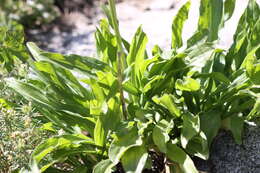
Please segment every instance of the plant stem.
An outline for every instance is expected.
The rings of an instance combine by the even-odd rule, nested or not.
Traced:
[[[118,50],[117,58],[118,62],[118,80],[119,86],[120,98],[122,106],[123,116],[126,121],[127,119],[127,115],[126,106],[125,102],[123,89],[122,85],[123,79],[123,73],[125,65],[126,65],[125,56],[124,52],[122,39],[119,30],[117,17],[115,5],[115,1],[113,0],[108,0],[111,13],[111,16],[113,28],[114,29],[117,42]]]

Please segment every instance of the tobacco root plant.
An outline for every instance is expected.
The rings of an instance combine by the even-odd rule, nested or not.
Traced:
[[[187,41],[182,37],[185,24],[190,18],[189,12],[194,1],[187,1],[179,10],[173,21],[171,51],[163,51],[159,46],[155,46],[151,53],[147,52],[146,47],[148,39],[140,26],[130,43],[121,37],[119,27],[114,0],[109,0],[109,6],[103,8],[107,18],[100,21],[100,25],[97,29],[95,35],[98,56],[94,58],[75,55],[63,55],[42,50],[33,43],[27,43],[27,47],[31,55],[27,60],[30,70],[27,78],[23,79],[7,78],[6,84],[32,103],[32,106],[44,116],[44,126],[58,135],[44,141],[34,150],[31,159],[31,170],[21,170],[21,172],[78,172],[109,173],[118,171],[130,173],[140,173],[145,171],[197,173],[198,171],[194,165],[192,158],[196,156],[205,160],[209,158],[209,150],[212,142],[220,129],[230,130],[236,142],[241,144],[244,122],[256,119],[260,113],[260,68],[259,51],[260,15],[259,6],[255,0],[246,1],[247,6],[241,13],[238,22],[235,26],[232,44],[226,48],[220,47],[221,36],[220,31],[227,26],[228,21],[232,19],[238,5],[235,0],[200,0],[199,17],[196,31]],[[158,157],[163,158],[161,168],[156,167],[156,161]]]

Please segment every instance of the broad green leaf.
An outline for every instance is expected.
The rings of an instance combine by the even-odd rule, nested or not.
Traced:
[[[194,45],[198,45],[206,41],[207,37],[207,36],[209,32],[207,29],[203,29],[203,30],[195,32],[195,33],[192,37],[187,40],[187,47],[190,48],[194,46]]]
[[[226,57],[225,58],[227,63],[226,67],[226,71],[231,71],[231,69],[236,69],[240,68],[240,66],[249,52],[251,50],[258,46],[259,42],[259,37],[257,33],[259,33],[260,29],[259,18],[260,14],[259,7],[256,2],[255,0],[250,0],[243,2],[248,6],[242,11],[240,12],[243,13],[238,16],[240,16],[238,25],[236,27],[236,31],[234,37],[234,41]],[[240,3],[235,4],[240,6]],[[237,7],[235,8],[239,8],[241,7]]]
[[[231,83],[230,79],[223,74],[224,73],[217,72],[214,72],[210,73],[202,73],[195,77],[209,78],[207,77],[209,77],[219,82],[225,83],[227,85]]]
[[[190,71],[195,71],[199,72],[208,73],[212,72],[212,69],[214,58],[218,53],[217,53],[215,48],[213,47],[212,43],[207,43],[201,43],[194,45],[184,51],[187,53],[187,58],[185,59],[189,59],[189,66],[191,67]]]
[[[51,153],[50,154],[51,158],[50,162],[42,167],[41,168],[41,172],[49,172],[55,171],[55,168],[51,167],[57,163],[68,162],[70,161],[77,165],[77,168],[79,168],[83,166],[80,162],[80,161],[74,158],[82,154],[87,155],[89,156],[89,160],[94,161],[96,162],[97,160],[98,155],[94,155],[98,152],[94,149],[89,149],[89,148],[85,146],[75,147],[72,145],[58,150]],[[83,167],[90,169],[92,166],[90,161],[87,168],[86,166]]]
[[[44,108],[39,106],[38,108],[40,112],[50,120],[60,127],[67,131],[71,131],[73,126],[78,126],[84,130],[88,131],[88,133],[92,136],[94,135],[95,121],[90,117],[83,117],[82,115],[75,113],[67,111],[63,111],[55,110],[57,111],[52,110],[48,110]]]
[[[137,30],[130,46],[130,50],[128,55],[127,58],[127,62],[128,66],[134,65],[134,67],[132,71],[131,72],[131,78],[133,85],[134,83],[136,88],[140,87],[140,83],[142,78],[143,72],[142,66],[144,62],[144,59],[146,59],[146,51],[147,37],[145,33],[143,32],[141,27],[140,26]]]
[[[259,45],[256,47],[248,53],[244,60],[243,64],[241,66],[242,68],[246,68],[247,73],[250,78],[256,85],[260,84],[260,77],[259,79],[260,71],[260,64],[257,60],[256,54],[255,56],[256,51],[258,51],[260,47],[260,45]]]
[[[54,137],[49,139],[41,144],[35,149],[33,153],[33,157],[37,162],[37,163],[41,161],[46,155],[58,149],[66,148],[71,146],[73,148],[72,146],[75,145],[75,147],[79,147],[78,143],[79,144],[83,144],[83,143],[87,144],[94,145],[94,141],[90,138],[86,136],[80,134],[78,135],[65,135],[58,137]],[[89,147],[84,148],[87,150],[88,148]]]
[[[132,63],[136,63],[137,65],[137,66],[142,63],[143,59],[145,59],[145,50],[147,42],[148,41],[147,38],[146,34],[143,32],[141,27],[139,27],[136,32],[133,39],[131,44],[130,47],[130,51],[127,57],[127,62],[129,67]],[[137,62],[140,61],[142,62]]]
[[[42,62],[36,62],[34,63],[35,67],[37,70],[38,71],[49,74],[52,81],[58,85],[62,88],[65,88],[65,84],[62,84],[58,78],[59,78],[58,75],[58,69],[54,68],[55,67],[51,64],[50,63],[41,61]]]
[[[90,108],[90,114],[94,116],[100,116],[102,114],[103,110],[105,111],[107,110],[107,106],[106,103],[103,104],[94,99],[89,102]]]
[[[122,114],[121,107],[119,99],[113,98],[112,98],[107,101],[108,110],[106,114],[100,117],[102,121],[103,127],[107,133],[110,130],[114,130],[116,129],[118,124],[122,119]]]
[[[150,73],[149,71],[149,77],[152,77],[158,75],[162,75],[162,70],[164,70],[164,68],[163,68],[166,64],[168,62],[164,61],[159,61],[153,64],[152,65],[150,71],[149,69]]]
[[[64,55],[56,53],[52,53],[43,51],[39,48],[38,48],[34,43],[30,42],[26,44],[29,50],[35,59],[38,61],[44,60],[55,64],[67,69],[72,70],[77,70],[80,72],[84,72],[91,76],[95,76],[95,70],[106,71],[109,69],[109,66],[105,63],[97,59],[89,57],[84,57],[77,55]]]
[[[144,86],[143,91],[144,92],[146,92],[153,88],[153,85],[159,81],[160,80],[164,79],[164,76],[160,75],[157,75],[153,76],[153,78]]]
[[[17,92],[25,97],[29,99],[32,99],[36,101],[41,104],[46,105],[48,107],[50,107],[51,104],[50,103],[46,97],[44,93],[37,88],[27,83],[18,81],[13,78],[8,78],[10,79],[6,79],[6,82],[8,86],[12,88]],[[54,104],[53,106],[55,106]]]
[[[183,125],[181,133],[181,143],[183,148],[187,148],[186,147],[189,141],[190,140],[196,135],[199,133],[200,129],[200,120],[198,115],[194,116],[193,114],[189,113],[184,113],[182,117],[183,117]]]
[[[200,121],[201,129],[205,134],[207,137],[209,147],[214,138],[217,134],[221,126],[221,121],[220,112],[216,111],[213,110],[205,113],[201,115],[200,116]]]
[[[229,117],[222,121],[223,122],[224,120],[226,130],[230,130],[231,131],[234,138],[236,142],[236,143],[241,145],[242,143],[242,134],[244,126],[244,118],[237,115],[233,115]]]
[[[61,94],[65,96],[63,97],[69,97],[65,95],[69,95],[71,97],[72,94],[73,96],[82,98],[84,100],[88,99],[88,100],[92,99],[92,96],[89,90],[82,86],[77,79],[70,71],[56,66],[48,62],[44,61],[39,61],[41,62],[34,62],[34,73],[37,73],[37,77],[38,75],[40,81],[45,83],[47,85],[51,85],[51,88],[52,86],[54,91],[55,89],[57,94],[58,93],[57,88],[55,87],[57,87],[61,90],[63,90]]]
[[[128,130],[127,134],[123,135],[124,136],[119,136],[115,139],[113,141],[110,146],[108,154],[110,160],[115,164],[117,164],[120,160],[123,155],[124,155],[127,150],[133,147],[142,145],[142,139],[140,135],[138,135],[138,133],[137,129],[133,127],[132,129]]]
[[[143,146],[135,146],[137,147],[133,147],[126,151],[124,155],[122,157],[121,161],[124,169],[126,173],[142,173],[143,168],[144,169],[148,155],[146,148]]]
[[[100,23],[100,29],[97,29],[97,31],[95,33],[96,42],[97,52],[99,56],[103,61],[104,62],[111,65],[113,67],[114,71],[117,71],[117,58],[116,60],[117,54],[117,46],[116,37],[111,33],[109,29],[109,25],[107,21],[105,20],[101,20]]]
[[[218,37],[218,31],[220,27],[221,22],[223,13],[223,1],[217,0],[201,0],[200,5],[200,13],[199,24],[198,29],[199,31],[208,30],[208,41],[213,41],[217,39]]]
[[[106,133],[104,128],[103,125],[102,121],[101,121],[99,117],[98,120],[97,119],[94,131],[94,140],[96,145],[100,146],[104,146],[106,137]]]
[[[235,45],[234,48],[234,53],[240,53],[238,52],[242,49],[240,48],[243,48],[243,44],[245,43],[246,39],[246,34],[244,33],[240,34],[242,35],[239,34],[236,39],[237,39],[235,44],[233,45]]]
[[[133,95],[138,96],[140,95],[140,91],[134,86],[133,85],[131,82],[127,81],[126,80],[123,84],[123,89],[129,93]]]
[[[47,120],[53,123],[59,127],[60,128],[61,128],[66,131],[70,131],[71,130],[70,127],[69,128],[66,124],[66,121],[62,119],[60,119],[60,117],[55,114],[53,114],[53,112],[45,110],[47,109],[42,108],[43,109],[39,109],[39,112],[46,117]]]
[[[227,86],[225,85],[219,87],[214,91],[213,95],[217,94],[218,95],[218,101],[217,101],[219,105],[223,105],[224,102],[229,102],[233,100],[235,96],[236,97],[237,97],[236,94],[237,93],[241,90],[245,89],[251,85],[252,84],[249,80],[249,79],[246,75],[244,70],[242,70],[240,75],[235,78],[231,84]]]
[[[182,38],[182,31],[184,23],[188,18],[188,16],[190,5],[190,1],[188,1],[178,12],[178,13],[174,18],[172,26],[172,47],[173,49],[177,49],[181,47],[183,43]]]
[[[202,159],[207,160],[209,157],[209,148],[207,138],[203,131],[200,131],[199,134],[190,140],[185,150],[190,154],[201,158]]]
[[[242,112],[246,110],[250,110],[254,107],[255,101],[254,99],[250,99],[250,100],[243,102],[245,103],[235,105],[230,111],[231,113],[235,113]]]
[[[90,103],[90,113],[94,115],[99,115],[102,111],[103,113],[103,108],[105,108],[106,107],[105,98],[106,100],[105,95],[103,90],[97,82],[97,81],[93,79],[89,79],[91,80],[89,81],[91,86],[92,92],[94,96],[95,99],[91,100]]]
[[[94,173],[111,173],[112,171],[112,167],[113,169],[114,165],[108,158],[107,160],[103,160],[101,161],[94,167],[93,172]]]
[[[170,139],[169,135],[168,135],[171,130],[172,130],[173,126],[173,122],[170,122],[170,123],[165,120],[161,120],[153,129],[152,136],[154,142],[157,146],[161,152],[166,153],[167,151],[167,143]]]
[[[116,90],[115,93],[117,90],[116,91],[117,85],[115,83],[117,82],[118,84],[117,79],[111,72],[103,72],[99,71],[96,73],[98,77],[98,79],[97,79],[100,86],[104,89],[105,89],[104,92],[106,95],[110,95],[108,93],[113,91],[109,91],[111,90],[111,87],[115,87],[112,89]]]
[[[194,79],[190,78],[185,78],[184,80],[178,79],[177,79],[175,84],[177,89],[184,91],[196,91],[200,89],[200,85],[198,81]]]
[[[258,98],[255,103],[254,107],[253,108],[247,116],[246,118],[249,120],[255,118],[255,117],[259,117],[260,115],[260,99]]]
[[[168,143],[167,147],[167,151],[166,156],[173,161],[178,163],[181,169],[184,173],[198,173],[198,172],[193,162],[189,156],[180,148],[175,144],[171,143]]]
[[[153,124],[154,122],[151,117],[152,116],[148,117],[150,116],[146,114],[144,117],[147,118],[146,121],[145,123],[140,117],[140,120],[137,120],[138,134],[141,135],[146,135],[146,133],[147,131],[152,129],[154,127]],[[165,123],[168,125],[169,125],[174,122],[169,123],[167,122]],[[166,131],[169,131],[169,126],[166,127],[168,127]],[[148,118],[149,120],[148,122],[147,120]],[[144,111],[145,113],[145,110]]]
[[[224,19],[225,21],[229,19],[232,15],[234,11],[236,3],[236,0],[225,0],[224,5]]]
[[[160,56],[159,55],[155,55],[153,58],[145,59],[144,63],[142,64],[141,65],[141,70],[142,74],[146,75],[145,74],[146,70],[148,70],[150,65],[151,65],[159,61]]]
[[[58,148],[58,139],[56,138],[50,138],[52,139],[47,139],[49,140],[45,142],[39,146],[35,149],[33,154],[36,161],[39,162],[41,162],[39,161],[48,154],[56,149],[57,146]]]
[[[152,98],[154,102],[163,106],[168,109],[173,116],[175,116],[180,117],[181,115],[181,111],[177,106],[174,101],[175,98],[171,95],[167,94],[162,95],[164,96],[158,97],[156,96]]]
[[[51,159],[48,160],[42,163],[41,171],[43,172],[48,169],[49,169],[49,167],[58,162],[62,162],[66,160],[68,156],[69,156],[86,153],[85,154],[97,154],[96,148],[94,146],[94,141],[90,138],[81,134],[76,134],[78,135],[65,135],[57,137],[54,137],[47,140],[41,144],[34,150],[33,155],[33,159],[34,159],[39,163],[45,157],[48,155]],[[95,157],[94,155],[92,156]]]
[[[242,68],[246,68],[247,72],[250,74],[253,69],[253,65],[256,63],[257,59],[255,56],[256,51],[260,48],[260,45],[259,45],[256,47],[248,53],[243,62],[241,66]]]

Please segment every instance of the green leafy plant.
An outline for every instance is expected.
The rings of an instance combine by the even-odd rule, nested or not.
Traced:
[[[219,47],[219,31],[233,15],[236,1],[202,0],[200,4],[198,26],[196,33],[185,42],[182,36],[184,22],[189,19],[188,13],[191,5],[190,1],[184,4],[173,20],[172,48],[171,52],[164,52],[156,45],[152,52],[152,58],[146,51],[147,36],[139,26],[130,44],[120,36],[114,1],[109,0],[109,8],[104,7],[108,20],[101,20],[100,25],[95,34],[98,58],[85,57],[76,55],[64,55],[44,51],[40,49],[33,43],[26,44],[35,61],[28,61],[31,68],[29,78],[21,80],[10,78],[6,81],[10,87],[32,102],[35,107],[46,119],[45,127],[60,134],[45,141],[36,148],[32,155],[32,162],[34,170],[38,164],[37,172],[58,172],[65,169],[71,172],[81,172],[108,173],[117,170],[121,165],[126,173],[132,172],[139,173],[154,170],[160,171],[194,173],[198,172],[191,159],[195,156],[208,160],[210,146],[219,129],[223,128],[231,131],[237,143],[242,143],[241,135],[243,128],[244,120],[250,120],[259,116],[259,23],[259,6],[254,0],[250,0],[239,21],[231,47],[225,48]],[[162,168],[156,167],[157,158],[162,158]]]

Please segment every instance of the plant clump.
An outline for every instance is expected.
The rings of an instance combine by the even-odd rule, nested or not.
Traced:
[[[221,1],[217,0],[202,0],[200,3],[198,25],[196,32],[185,42],[182,36],[184,25],[189,18],[189,12],[194,1],[187,1],[180,9],[174,18],[172,28],[172,49],[168,52],[162,50],[159,46],[155,46],[150,55],[147,51],[146,46],[148,39],[140,26],[130,43],[121,37],[119,27],[114,0],[109,0],[109,5],[103,8],[107,18],[100,21],[100,25],[95,34],[97,50],[97,58],[75,55],[65,55],[43,51],[32,42],[26,43],[31,56],[25,59],[30,68],[27,77],[19,79],[12,77],[5,79],[7,86],[13,89],[23,97],[32,103],[33,108],[43,115],[43,126],[57,134],[43,142],[33,151],[29,170],[24,169],[20,172],[57,172],[62,171],[62,166],[67,167],[69,172],[83,172],[104,173],[119,172],[136,173],[157,171],[193,173],[199,173],[192,160],[195,156],[205,160],[209,158],[210,145],[220,129],[230,130],[237,143],[241,143],[244,123],[258,118],[260,113],[259,106],[259,87],[260,83],[259,48],[260,17],[259,6],[255,0],[249,0],[239,19],[231,47],[224,48],[219,45],[221,38],[220,31],[234,14],[237,4],[232,0]]]

